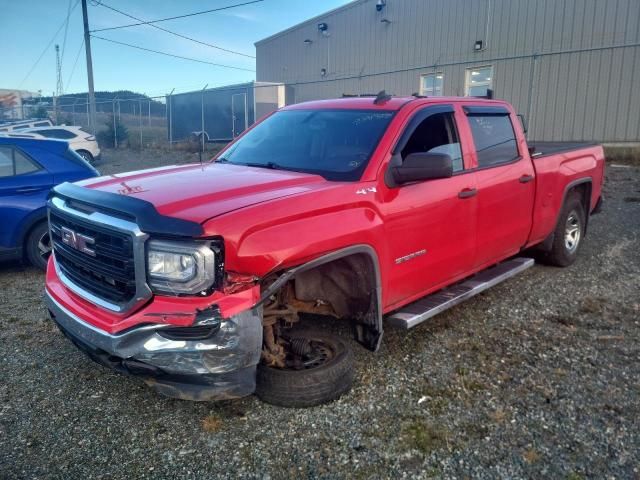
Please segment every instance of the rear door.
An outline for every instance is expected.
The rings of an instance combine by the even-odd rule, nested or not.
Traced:
[[[24,220],[35,210],[44,208],[47,194],[53,185],[53,176],[38,163],[17,147],[10,145],[0,145],[0,245],[9,248],[15,247],[15,238]]]
[[[477,199],[478,203],[477,218],[477,247],[474,267],[482,267],[501,260],[517,253],[526,243],[530,232],[535,191],[535,174],[533,166],[525,152],[520,152],[513,123],[518,120],[503,106],[465,106],[464,111],[466,115],[471,136],[475,146],[476,164]]]

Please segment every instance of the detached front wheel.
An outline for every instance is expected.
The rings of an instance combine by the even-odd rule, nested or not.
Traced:
[[[343,341],[336,337],[313,331],[292,333],[288,339],[289,349],[285,368],[272,367],[262,364],[258,365],[256,381],[256,395],[265,402],[284,407],[308,407],[328,402],[337,398],[349,390],[353,384],[354,368],[352,352]]]

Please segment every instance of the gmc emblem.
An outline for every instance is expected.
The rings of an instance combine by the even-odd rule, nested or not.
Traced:
[[[96,256],[95,250],[88,247],[88,245],[92,245],[95,243],[95,239],[91,237],[78,233],[66,227],[61,227],[61,234],[62,242],[67,245],[81,252],[91,256]]]

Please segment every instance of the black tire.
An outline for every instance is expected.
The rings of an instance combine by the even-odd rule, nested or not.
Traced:
[[[76,153],[81,156],[84,160],[90,164],[94,164],[94,158],[91,153],[85,150],[78,150]]]
[[[256,395],[262,400],[268,403],[285,407],[309,407],[335,400],[351,388],[354,375],[354,365],[352,352],[343,341],[333,336],[313,331],[304,331],[292,334],[291,338],[302,337],[313,342],[320,342],[334,351],[333,357],[321,365],[306,369],[298,370],[274,368],[259,364],[257,369],[256,386]]]
[[[554,234],[554,239],[551,249],[544,259],[546,263],[561,267],[566,267],[574,263],[577,257],[585,233],[586,217],[581,195],[577,192],[573,192],[568,195],[562,208],[558,222]],[[573,225],[576,230],[577,237],[575,237],[573,246],[567,238],[570,225]]]
[[[46,270],[47,261],[51,251],[48,227],[47,222],[41,222],[34,227],[29,234],[25,245],[25,249],[27,258],[32,265],[42,270]],[[47,247],[46,249],[42,247]]]

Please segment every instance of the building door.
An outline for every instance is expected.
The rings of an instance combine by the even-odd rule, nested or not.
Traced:
[[[247,101],[247,97],[246,93],[232,94],[232,128],[233,138],[235,138],[248,128]]]

